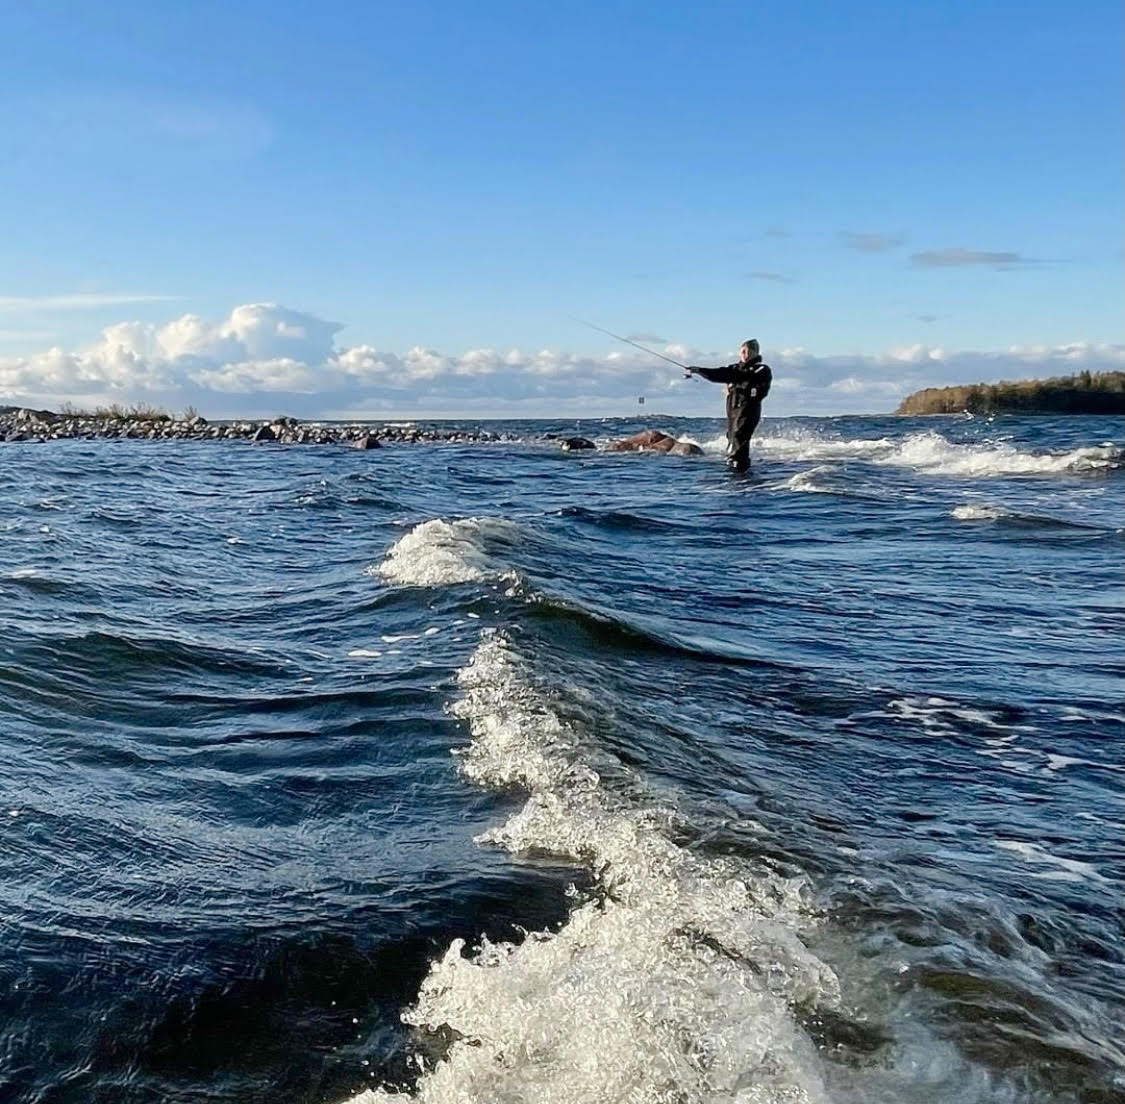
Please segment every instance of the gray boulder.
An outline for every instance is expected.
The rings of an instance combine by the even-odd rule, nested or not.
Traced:
[[[567,451],[586,450],[594,449],[596,447],[594,443],[583,437],[579,436],[575,436],[564,439],[561,445],[562,449]]]

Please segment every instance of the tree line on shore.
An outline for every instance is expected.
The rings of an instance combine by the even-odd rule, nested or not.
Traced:
[[[1083,371],[1072,376],[990,384],[979,384],[924,389],[909,395],[899,406],[896,413],[906,415],[963,413],[1094,414],[1112,415],[1125,413],[1125,372],[1114,371],[1097,373]]]

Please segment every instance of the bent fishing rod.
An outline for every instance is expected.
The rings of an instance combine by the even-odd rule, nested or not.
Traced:
[[[649,354],[683,369],[687,378],[694,374],[689,367],[674,359],[638,343],[628,338],[612,332],[575,316],[569,316],[572,320],[577,322]]]

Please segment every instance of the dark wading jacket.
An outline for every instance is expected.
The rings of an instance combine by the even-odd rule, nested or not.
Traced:
[[[759,357],[745,364],[741,362],[717,368],[693,367],[692,371],[712,382],[727,384],[726,401],[726,410],[728,422],[728,436],[737,439],[752,432],[761,416],[760,405],[768,393],[772,382],[772,370]]]

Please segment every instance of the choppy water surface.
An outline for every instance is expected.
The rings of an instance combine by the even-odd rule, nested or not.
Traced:
[[[655,422],[708,445],[704,458],[561,452],[537,436],[546,431],[606,437],[638,428],[630,423],[503,424],[526,439],[502,444],[405,446],[373,452],[229,443],[73,442],[2,447],[0,465],[0,1097],[23,1104],[268,1101],[749,1102],[1123,1101],[1123,627],[1123,426],[1120,419],[845,419],[765,421],[748,478],[723,471],[715,421]]]

